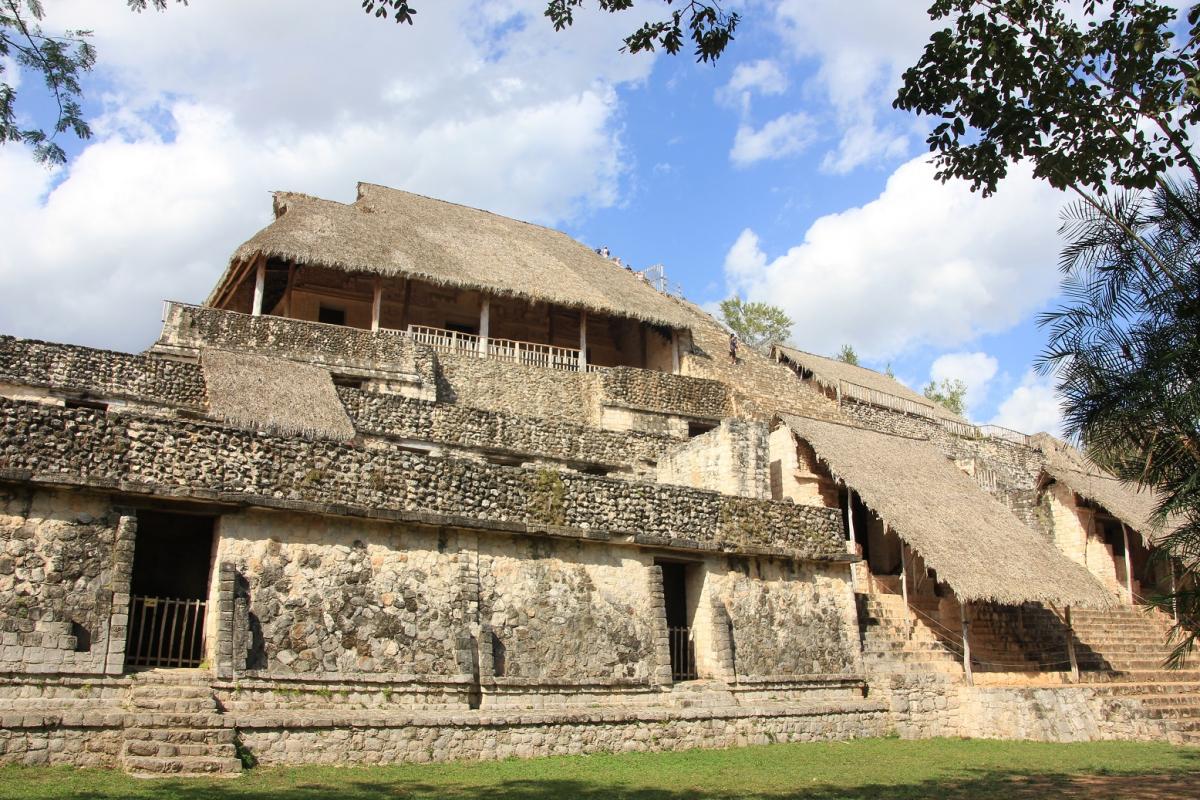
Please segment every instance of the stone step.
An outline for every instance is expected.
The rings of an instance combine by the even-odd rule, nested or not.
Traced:
[[[125,741],[145,741],[178,744],[205,743],[220,745],[233,744],[236,732],[231,728],[194,728],[146,727],[128,727],[123,730]]]
[[[126,714],[125,723],[126,727],[147,728],[219,728],[226,727],[227,719],[214,711],[205,713],[173,712],[158,712],[152,711],[142,712],[134,711]]]
[[[146,756],[128,756],[122,759],[125,769],[135,775],[166,775],[181,776],[204,775],[235,775],[240,773],[242,768],[241,762],[237,758],[217,757],[168,757]]]
[[[123,756],[144,756],[165,758],[192,757],[205,757],[213,755],[215,750],[223,749],[206,743],[185,743],[177,744],[162,742],[142,740],[126,740],[123,749]]]
[[[210,713],[216,710],[215,702],[211,695],[200,698],[176,699],[138,699],[130,702],[130,709],[133,713],[156,712],[183,713]]]

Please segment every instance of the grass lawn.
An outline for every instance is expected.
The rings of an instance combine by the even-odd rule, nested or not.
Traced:
[[[912,798],[946,798],[952,800],[1032,800],[1050,797],[1191,800],[1200,797],[1200,750],[1148,743],[1111,742],[1063,744],[969,740],[923,740],[874,739],[835,743],[773,745],[720,751],[698,750],[675,753],[606,755],[369,768],[260,768],[234,779],[135,779],[113,771],[15,767],[0,768],[0,799],[63,798],[94,800],[125,798],[177,798],[185,800],[270,798],[280,800],[365,800],[433,798],[508,800],[609,800],[683,800],[687,798],[766,798],[773,800],[906,800]]]

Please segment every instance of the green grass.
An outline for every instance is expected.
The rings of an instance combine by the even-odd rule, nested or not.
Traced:
[[[949,798],[953,800],[1031,800],[1049,797],[1186,799],[1200,797],[1200,751],[1151,743],[1110,742],[1063,744],[946,739],[917,741],[878,739],[834,743],[773,745],[720,751],[696,750],[676,753],[605,755],[368,768],[260,768],[235,779],[187,779],[139,780],[114,771],[19,767],[0,767],[0,799],[63,798],[94,800],[125,798],[204,800],[211,798],[273,798],[277,800],[387,800],[438,798],[457,800],[601,800],[674,800],[718,798],[758,798],[770,800],[905,800],[912,798]]]

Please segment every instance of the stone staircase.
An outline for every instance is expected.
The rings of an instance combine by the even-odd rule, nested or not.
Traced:
[[[133,676],[127,701],[121,763],[127,772],[143,776],[237,775],[243,769],[234,746],[235,732],[218,708],[209,683],[211,676],[204,670],[171,669],[140,672]]]
[[[952,651],[946,644],[916,613],[906,612],[903,600],[900,596],[888,593],[856,593],[862,640],[864,668],[868,674],[893,674],[899,672],[931,672],[954,676],[962,676],[961,656]]]
[[[670,696],[670,702],[673,707],[680,708],[723,708],[738,705],[738,701],[725,682],[712,680],[694,680],[673,684]]]

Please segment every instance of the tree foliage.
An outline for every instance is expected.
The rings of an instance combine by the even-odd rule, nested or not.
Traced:
[[[1197,60],[1200,29],[1197,6],[1189,10],[1189,36],[1175,35],[1177,9],[1155,2],[1085,0],[1082,4],[1056,0],[935,0],[929,14],[948,25],[933,33],[918,63],[906,71],[894,106],[941,119],[926,139],[939,168],[938,179],[963,178],[986,195],[994,191],[1012,162],[1029,159],[1036,175],[1056,187],[1103,196],[1111,185],[1133,189],[1154,187],[1171,167],[1185,168],[1200,182],[1200,167],[1191,152],[1188,129],[1200,120],[1200,78]]]
[[[1065,403],[1066,431],[1086,443],[1089,456],[1126,481],[1156,487],[1162,498],[1158,511],[1160,521],[1170,518],[1181,524],[1157,549],[1161,557],[1173,557],[1178,575],[1177,592],[1162,592],[1150,600],[1168,610],[1178,606],[1181,622],[1174,632],[1176,663],[1194,644],[1200,624],[1200,291],[1200,190],[1194,182],[1171,182],[1150,192],[1121,192],[1103,200],[1103,210],[1081,201],[1065,209],[1062,230],[1068,241],[1061,258],[1065,304],[1039,320],[1050,332],[1050,341],[1038,367],[1055,375]]]
[[[793,322],[781,308],[762,302],[746,302],[735,296],[723,301],[719,305],[721,319],[744,342],[760,349],[767,349],[774,343],[790,339]]]
[[[843,344],[835,359],[854,366],[859,366],[859,361],[856,352],[852,346],[848,344]]]
[[[962,380],[945,378],[939,383],[931,381],[923,388],[923,394],[926,398],[943,406],[952,412],[961,416],[966,413],[965,396],[968,387]]]

